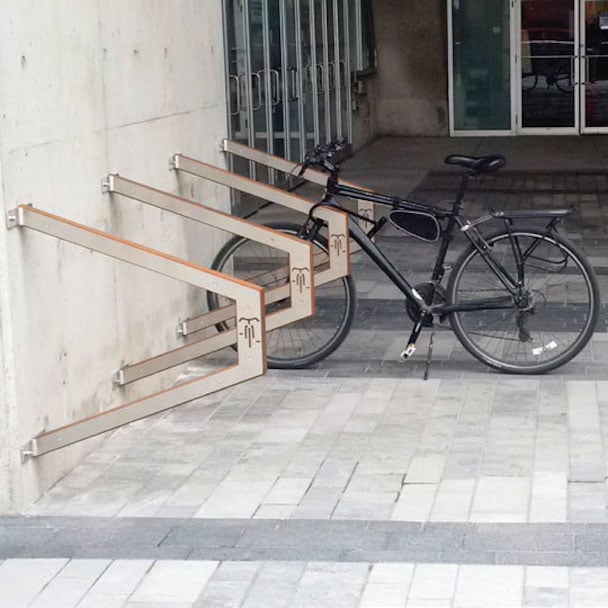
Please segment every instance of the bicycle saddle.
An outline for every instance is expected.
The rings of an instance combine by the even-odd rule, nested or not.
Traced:
[[[450,155],[444,159],[445,164],[458,165],[478,173],[488,173],[497,171],[505,166],[507,160],[501,155],[493,155],[478,157],[459,155]]]

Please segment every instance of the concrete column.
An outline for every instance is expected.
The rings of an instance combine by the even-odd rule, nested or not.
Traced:
[[[218,141],[226,132],[221,4],[188,0],[103,0],[22,0],[5,8],[0,38],[0,70],[3,82],[0,91],[0,199],[2,212],[28,201],[43,209],[206,264],[226,236],[214,230],[189,226],[179,219],[130,201],[114,199],[101,193],[100,179],[110,171],[226,209],[229,205],[226,191],[178,176],[168,170],[169,155],[177,151],[221,165]],[[202,307],[204,294],[51,238],[20,229],[0,230],[0,365],[0,513],[13,512],[28,504],[86,455],[101,439],[93,439],[21,465],[18,448],[42,430],[60,426],[172,382],[172,374],[139,387],[116,389],[111,376],[120,365],[179,345],[175,331],[176,323]]]

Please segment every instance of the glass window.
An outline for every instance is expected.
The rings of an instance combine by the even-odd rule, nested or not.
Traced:
[[[511,130],[510,57],[510,0],[452,0],[454,130]]]
[[[353,72],[364,73],[376,70],[376,48],[374,28],[371,0],[349,0],[349,21],[350,29],[349,33],[350,47],[351,69]]]

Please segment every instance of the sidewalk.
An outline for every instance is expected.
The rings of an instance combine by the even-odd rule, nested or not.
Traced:
[[[363,258],[352,265],[360,302],[353,332],[338,351],[310,370],[269,372],[266,376],[117,430],[80,465],[19,517],[0,520],[0,608],[37,607],[250,607],[452,606],[457,607],[608,606],[608,516],[606,492],[606,445],[608,438],[608,339],[605,314],[590,345],[573,362],[546,376],[516,377],[493,373],[468,355],[447,330],[438,332],[430,381],[421,381],[425,351],[422,343],[414,360],[404,364],[397,360],[410,327],[401,297]],[[415,189],[417,198],[448,197],[455,176],[440,162],[446,154],[504,152],[509,160],[505,172],[469,193],[467,210],[475,217],[491,206],[576,206],[577,216],[567,224],[568,235],[593,259],[605,302],[608,295],[608,183],[601,170],[608,165],[608,142],[602,138],[442,139],[385,139],[374,143],[347,164],[349,179],[401,195]],[[390,231],[380,242],[411,276],[426,277],[434,248],[413,242]]]

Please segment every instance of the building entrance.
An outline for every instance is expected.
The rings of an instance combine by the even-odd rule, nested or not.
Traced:
[[[452,134],[570,134],[608,131],[608,0],[489,0],[481,6],[472,0],[452,0],[449,6],[450,58],[450,109]]]

